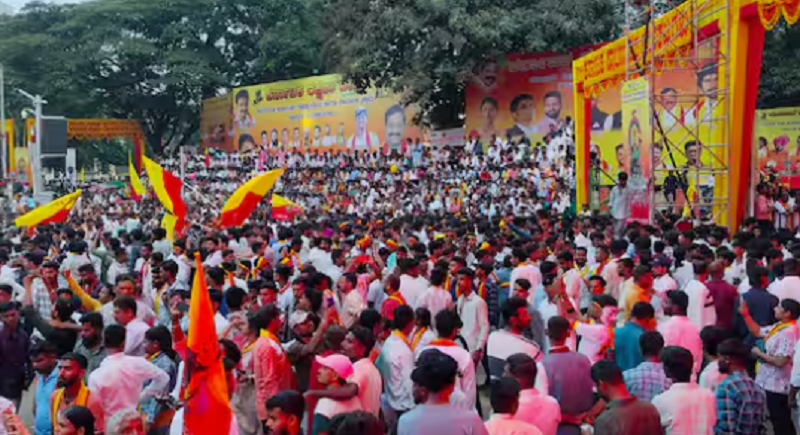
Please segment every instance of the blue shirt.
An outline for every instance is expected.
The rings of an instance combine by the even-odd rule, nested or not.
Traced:
[[[35,435],[52,435],[52,424],[50,404],[50,398],[56,387],[59,371],[56,366],[46,378],[40,374],[36,374],[35,400],[34,431]]]
[[[639,338],[645,331],[639,324],[632,322],[628,322],[623,327],[614,329],[614,352],[616,364],[623,372],[634,368],[644,361],[639,342]]]
[[[760,435],[765,433],[764,426],[768,418],[766,411],[766,394],[752,379],[742,372],[736,372],[729,375],[717,388],[716,392],[717,412],[718,418],[714,430],[714,435]]]

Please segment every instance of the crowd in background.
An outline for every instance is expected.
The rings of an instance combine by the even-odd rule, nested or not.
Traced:
[[[800,335],[800,239],[770,219],[752,216],[734,233],[714,224],[698,224],[672,213],[660,214],[651,226],[629,220],[630,190],[621,174],[612,194],[611,214],[574,214],[574,146],[568,126],[537,144],[496,139],[487,144],[472,140],[464,147],[427,148],[410,139],[402,153],[345,155],[219,153],[161,159],[165,169],[184,174],[188,228],[171,240],[160,223],[163,210],[151,194],[139,201],[113,190],[85,194],[64,223],[28,229],[6,228],[0,243],[0,406],[6,433],[61,434],[183,434],[189,316],[193,278],[202,269],[206,276],[233,415],[229,433],[254,435],[511,434],[738,434],[796,434],[793,414],[800,385],[800,366],[792,365]],[[252,175],[276,167],[288,167],[274,190],[302,206],[303,212],[289,221],[275,221],[265,200],[242,227],[222,229],[216,226],[222,202]],[[35,403],[31,429],[17,413],[24,396]],[[7,219],[30,208],[29,197],[19,196],[8,205]]]

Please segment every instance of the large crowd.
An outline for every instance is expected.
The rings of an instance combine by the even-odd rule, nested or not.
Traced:
[[[792,365],[800,334],[800,240],[765,214],[747,219],[735,234],[718,225],[691,221],[671,212],[660,214],[651,226],[630,221],[630,192],[623,174],[611,194],[610,214],[574,214],[574,148],[568,127],[537,144],[497,139],[486,145],[471,139],[462,147],[429,148],[410,138],[400,154],[213,153],[160,159],[165,168],[184,175],[188,226],[171,241],[161,224],[162,208],[152,194],[138,202],[119,190],[86,191],[65,222],[28,229],[7,228],[0,240],[0,434],[68,435],[183,434],[187,349],[193,278],[201,262],[208,286],[233,415],[229,434],[327,435],[525,435],[768,434],[796,434],[793,414],[800,385],[800,367]],[[220,229],[216,224],[223,201],[252,175],[276,167],[287,167],[274,190],[302,207],[303,212],[287,221],[274,220],[266,199],[241,227]],[[9,205],[6,220],[32,208],[30,197],[19,194]],[[23,397],[33,397],[32,429],[18,415]]]

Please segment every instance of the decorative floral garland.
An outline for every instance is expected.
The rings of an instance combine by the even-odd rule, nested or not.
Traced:
[[[766,30],[771,30],[776,26],[780,19],[781,13],[789,25],[795,25],[800,19],[800,0],[758,0],[758,13],[762,24]]]

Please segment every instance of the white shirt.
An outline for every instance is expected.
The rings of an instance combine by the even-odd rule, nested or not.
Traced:
[[[431,315],[432,325],[435,329],[435,316],[441,311],[445,310],[454,302],[450,292],[440,287],[431,286],[418,298],[416,308],[427,308]]]
[[[470,352],[474,352],[478,350],[483,350],[486,344],[489,334],[488,308],[486,302],[479,296],[472,292],[467,297],[463,294],[458,298],[457,305],[457,310],[462,322],[461,334],[467,343]]]
[[[125,275],[130,273],[129,268],[124,264],[114,261],[109,267],[107,274],[106,283],[113,287],[115,284],[116,286],[116,281],[119,276]]]
[[[361,312],[367,308],[359,292],[353,289],[347,293],[342,302],[342,308],[339,313],[343,326],[348,329],[357,321],[361,313]]]
[[[331,254],[316,247],[314,247],[309,251],[308,258],[308,262],[315,267],[318,271],[325,271],[335,266],[334,265],[331,258]]]
[[[685,262],[679,267],[677,267],[673,274],[673,276],[678,286],[678,289],[684,289],[688,284],[694,277],[693,266],[691,262]]]
[[[713,393],[693,383],[674,383],[668,390],[654,397],[651,402],[659,412],[662,426],[665,430],[665,435],[712,435],[717,418],[716,411],[716,399]]]
[[[520,390],[519,403],[517,411],[513,419],[523,421],[532,425],[540,430],[543,435],[556,435],[559,423],[561,422],[561,410],[558,401],[553,397],[546,394],[541,394],[536,388]]]
[[[628,186],[624,187],[616,186],[611,191],[609,202],[612,217],[617,220],[626,219],[631,216],[631,206],[632,188]]]
[[[685,316],[671,316],[664,322],[658,326],[658,330],[662,335],[666,346],[680,346],[690,351],[693,357],[694,367],[694,373],[699,373],[701,365],[703,361],[703,350],[702,341],[699,334],[699,329]]]
[[[227,328],[228,329],[230,322],[225,318],[226,317],[217,311],[214,316],[215,327],[215,331],[218,337],[221,337]]]
[[[536,289],[542,282],[542,276],[540,270],[536,265],[528,263],[521,264],[513,269],[510,278],[509,283],[512,288],[518,279],[524,278],[531,282],[531,290]]]
[[[700,375],[698,384],[702,387],[705,388],[714,393],[723,380],[727,378],[727,374],[720,373],[717,359],[711,362],[705,367]]]
[[[353,364],[353,373],[348,380],[348,382],[355,383],[358,387],[358,399],[364,410],[372,414],[376,417],[379,417],[380,409],[380,398],[382,391],[382,379],[378,370],[372,361],[368,358],[363,358]]]
[[[793,299],[796,301],[800,302],[800,277],[796,276],[786,276],[781,280],[776,282],[780,282],[780,285],[776,286],[771,292],[782,301],[785,299]]]
[[[536,427],[518,419],[516,415],[512,417],[508,414],[493,414],[492,416],[485,424],[487,430],[490,435],[542,435],[543,433]]]
[[[88,386],[92,394],[97,396],[103,407],[104,421],[109,421],[119,410],[130,409],[135,410],[140,401],[161,393],[165,393],[169,382],[169,375],[165,372],[141,357],[128,356],[117,352],[106,357],[98,368],[92,372],[89,378]],[[142,390],[143,385],[147,380],[152,380],[151,384]]]
[[[11,414],[16,414],[16,409],[14,403],[4,397],[0,397],[0,415],[4,414],[7,412]],[[9,433],[8,428],[7,428],[4,420],[0,420],[0,435],[8,435]]]
[[[578,352],[588,357],[592,364],[602,359],[606,356],[600,353],[608,342],[610,333],[608,325],[599,324],[592,324],[577,322],[574,327],[576,334],[581,337],[578,346]]]
[[[665,296],[667,292],[673,290],[677,290],[678,288],[677,282],[669,275],[665,274],[654,279],[653,285],[653,289],[662,300]]]
[[[203,264],[206,267],[211,268],[216,267],[223,263],[222,251],[218,250],[212,253],[206,260]]]
[[[475,367],[471,354],[467,350],[460,346],[452,346],[430,345],[422,348],[418,355],[428,349],[436,349],[452,357],[458,364],[458,376],[456,380],[454,391],[450,398],[450,404],[465,410],[475,410],[477,393]]]
[[[404,411],[412,409],[415,405],[412,392],[413,388],[413,384],[411,380],[411,374],[414,368],[414,359],[413,352],[405,342],[393,333],[384,343],[381,350],[381,355],[385,363],[381,374],[385,383],[385,388],[386,400],[390,408],[397,411]]]
[[[693,279],[687,285],[684,291],[688,296],[689,302],[687,315],[692,322],[700,330],[705,327],[715,325],[717,320],[716,311],[714,305],[713,297],[707,287],[700,281]]]
[[[424,277],[420,276],[416,278],[403,274],[400,278],[400,285],[399,290],[400,292],[407,302],[409,306],[416,308],[418,299],[426,290],[429,285],[428,281]]]

